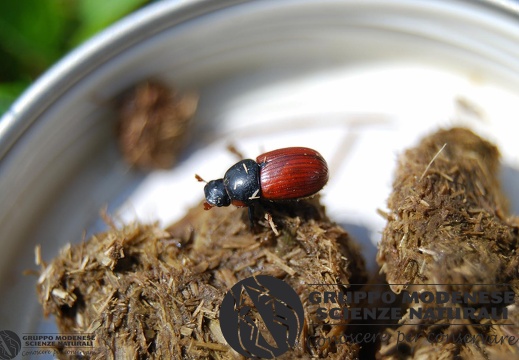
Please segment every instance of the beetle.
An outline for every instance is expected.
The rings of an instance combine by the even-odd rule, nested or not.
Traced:
[[[209,181],[204,188],[204,192],[206,200],[204,207],[207,211],[213,207],[220,207],[232,205],[239,207],[249,207],[249,216],[252,225],[253,205],[261,200],[274,201],[295,200],[308,197],[317,193],[326,185],[329,175],[327,163],[320,153],[315,150],[304,147],[288,147],[267,152],[258,156],[256,160],[250,159],[241,160],[228,169],[223,178]],[[195,176],[200,181],[204,181],[200,176]]]

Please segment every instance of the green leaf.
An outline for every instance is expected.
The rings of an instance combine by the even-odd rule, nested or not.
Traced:
[[[18,97],[25,87],[73,47],[122,17],[151,1],[149,0],[0,0],[0,112],[4,112],[12,102]]]
[[[63,40],[66,36],[69,7],[63,6],[68,2],[55,0],[50,1],[38,0],[24,0],[20,1],[0,1],[0,46],[1,52],[15,61],[20,63],[20,70],[35,76],[59,58],[64,50]],[[5,81],[5,77],[1,76],[0,81]]]
[[[149,0],[88,0],[88,1],[79,1],[78,16],[80,26],[78,30],[74,35],[73,42],[76,44],[86,40],[112,23],[128,14],[149,2]]]
[[[21,82],[7,83],[0,84],[0,116],[7,111],[9,107],[21,94],[25,90],[29,84],[28,82],[24,82],[20,81]]]

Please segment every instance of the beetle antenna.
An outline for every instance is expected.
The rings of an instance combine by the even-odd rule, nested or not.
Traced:
[[[201,182],[207,183],[207,181],[202,178],[202,177],[197,174],[195,174],[196,181],[197,179],[200,183]]]

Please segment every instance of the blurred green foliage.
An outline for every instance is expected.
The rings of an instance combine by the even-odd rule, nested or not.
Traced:
[[[150,0],[0,0],[0,114],[2,114],[21,93],[29,85],[43,72],[66,53],[107,26],[136,9],[150,2]]]

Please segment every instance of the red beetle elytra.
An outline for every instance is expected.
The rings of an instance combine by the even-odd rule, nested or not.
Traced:
[[[255,161],[251,159],[242,160],[229,168],[222,179],[209,181],[204,188],[206,200],[205,209],[233,205],[240,207],[249,206],[249,216],[252,217],[251,207],[258,201],[263,200],[275,201],[300,199],[314,195],[324,187],[328,180],[328,166],[323,157],[315,150],[303,147],[290,147],[271,151],[258,156]]]

